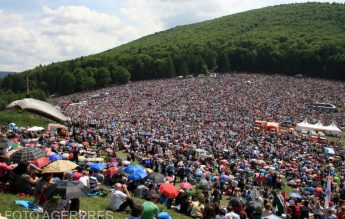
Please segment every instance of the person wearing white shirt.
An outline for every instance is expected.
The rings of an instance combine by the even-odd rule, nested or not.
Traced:
[[[131,200],[131,196],[128,190],[127,189],[126,185],[123,185],[119,183],[116,183],[115,185],[115,189],[113,190],[111,190],[111,194],[109,208],[112,210],[116,211],[120,211],[124,210],[127,206],[130,206],[132,209],[133,201]]]
[[[87,187],[89,188],[90,187],[89,180],[89,175],[88,177],[87,172],[83,171],[82,175],[83,176],[79,178],[79,181]]]
[[[227,208],[227,212],[228,212],[225,216],[229,218],[230,219],[240,219],[240,216],[234,212],[231,205],[228,205]]]

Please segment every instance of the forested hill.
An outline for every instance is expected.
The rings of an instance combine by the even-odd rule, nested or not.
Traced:
[[[333,79],[345,79],[345,5],[333,3],[303,3],[276,6],[253,10],[199,23],[177,27],[147,36],[102,53],[45,66],[39,66],[34,69],[19,74],[11,75],[3,79],[1,85],[2,90],[8,89],[19,93],[25,90],[24,82],[27,75],[29,75],[32,89],[41,95],[54,93],[65,94],[116,84],[126,83],[129,79],[136,80],[159,78],[166,78],[181,75],[206,73],[212,71],[220,72],[237,71],[292,74],[302,74]]]

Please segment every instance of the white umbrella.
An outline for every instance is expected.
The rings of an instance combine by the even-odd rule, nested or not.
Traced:
[[[34,126],[29,128],[28,127],[27,131],[32,131],[36,132],[37,131],[41,131],[45,129],[42,127]]]

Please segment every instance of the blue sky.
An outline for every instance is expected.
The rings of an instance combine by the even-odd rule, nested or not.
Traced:
[[[297,2],[306,2],[308,1],[268,0],[28,0],[0,0],[0,71],[21,71],[33,68],[38,65],[61,61],[97,53],[120,45],[146,35],[180,25],[193,23],[248,10],[267,6]],[[335,2],[345,3],[345,0]]]

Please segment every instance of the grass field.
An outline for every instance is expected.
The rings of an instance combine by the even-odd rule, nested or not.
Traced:
[[[93,218],[98,219],[98,217],[92,217],[91,214],[98,213],[98,216],[107,215],[103,218],[112,219],[110,218],[119,219],[123,219],[129,217],[129,211],[120,213],[107,210],[109,203],[110,196],[109,193],[106,197],[88,198],[81,198],[81,210],[86,211],[84,212],[89,212],[89,218]],[[2,216],[6,216],[6,213],[9,217],[7,218],[15,218],[13,219],[19,218],[19,211],[24,215],[28,210],[20,206],[15,205],[15,200],[27,200],[32,201],[34,197],[22,197],[17,195],[6,193],[0,193],[0,213]],[[165,209],[167,208],[159,204],[160,211],[166,211],[171,215],[173,219],[186,219],[191,217],[180,214],[172,210]],[[221,203],[222,206],[226,206],[229,201],[229,196],[223,196]],[[288,196],[291,192],[291,187],[286,186],[284,190]],[[141,204],[144,200],[138,198],[134,198],[134,203]],[[42,215],[32,213],[32,218],[43,218]],[[21,216],[24,218],[31,218],[29,217]]]
[[[49,123],[52,123],[52,121],[34,114],[20,110],[2,110],[4,111],[0,111],[0,124],[7,125],[13,122],[17,124],[17,126],[21,127],[32,126],[41,126],[46,128]]]
[[[95,216],[108,216],[102,218],[112,219],[110,218],[117,219],[122,219],[126,218],[130,215],[129,211],[120,213],[107,210],[109,203],[110,194],[105,197],[91,198],[81,198],[81,210],[82,210],[90,214],[88,218],[92,218],[99,219]],[[20,206],[15,205],[15,200],[27,200],[32,201],[34,197],[21,197],[17,195],[5,193],[0,193],[0,215],[4,216],[8,215],[8,218],[15,219],[19,218],[19,212],[22,212],[22,216],[21,218],[25,219],[30,217],[24,215],[28,210]],[[184,219],[191,218],[184,215],[168,210],[163,206],[159,205],[160,210],[168,212],[174,219]],[[42,216],[35,213],[31,213],[32,218],[43,218]],[[134,202],[139,204],[145,201],[134,197]],[[93,214],[98,213],[95,215]]]

